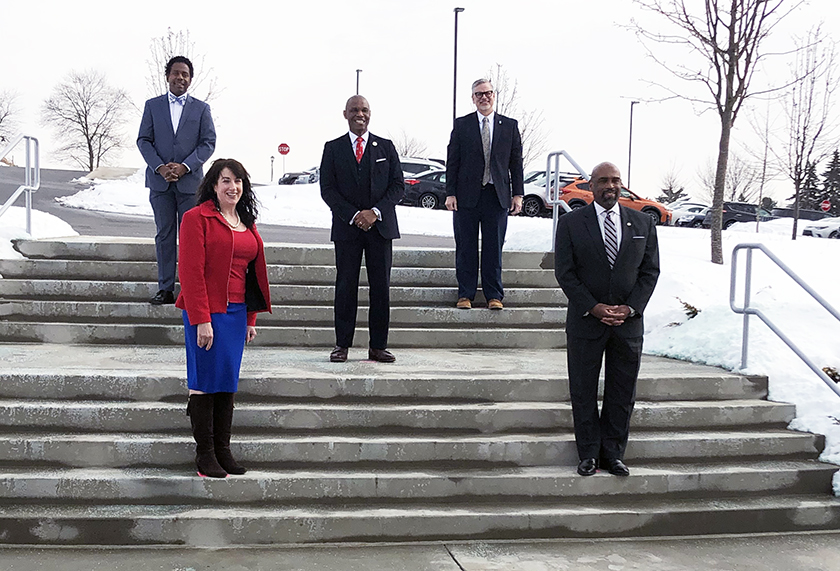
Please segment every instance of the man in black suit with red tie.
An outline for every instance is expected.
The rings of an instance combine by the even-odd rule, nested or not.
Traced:
[[[454,235],[456,244],[456,276],[458,283],[458,300],[455,306],[461,309],[470,309],[476,293],[479,273],[479,228],[481,232],[481,280],[483,293],[490,309],[499,310],[503,308],[502,257],[508,214],[517,215],[521,210],[524,191],[522,145],[517,121],[494,112],[495,96],[494,88],[488,79],[479,79],[472,84],[472,99],[477,111],[455,120],[447,152],[446,177],[446,207],[453,212]]]
[[[320,169],[321,196],[333,213],[331,237],[335,247],[336,269],[335,301],[334,305],[336,344],[330,355],[331,362],[345,362],[354,337],[358,300],[358,291],[362,254],[365,260],[369,286],[369,359],[380,362],[394,362],[396,357],[387,350],[390,305],[389,300],[390,275],[392,262],[392,240],[400,237],[395,208],[404,192],[404,181],[398,155],[392,142],[369,133],[368,128],[371,113],[367,99],[357,95],[348,99],[343,114],[349,125],[349,132],[325,144]]]
[[[576,442],[579,458],[578,473],[583,476],[594,475],[599,466],[618,476],[629,476],[629,470],[623,461],[629,433],[629,424],[634,405],[636,382],[640,365],[644,330],[643,314],[657,282],[660,271],[655,223],[650,216],[617,204],[622,185],[619,169],[611,163],[601,163],[593,170],[590,180],[594,203],[560,217],[555,242],[555,276],[568,299],[566,324],[568,369]],[[602,411],[598,412],[598,388],[601,363],[605,356],[605,379]]]

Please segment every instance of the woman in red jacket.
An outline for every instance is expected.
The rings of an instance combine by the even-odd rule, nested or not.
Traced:
[[[230,450],[231,423],[244,345],[256,336],[256,312],[272,311],[263,242],[256,228],[257,206],[247,172],[237,160],[219,158],[211,166],[200,185],[197,194],[198,205],[184,214],[179,237],[179,276],[181,290],[175,305],[183,310],[189,395],[188,411],[196,444],[196,466],[200,476],[223,478],[230,474],[243,474],[247,471],[235,461]]]

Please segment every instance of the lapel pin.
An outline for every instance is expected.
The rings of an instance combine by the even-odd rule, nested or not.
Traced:
[[[375,141],[373,141],[372,143],[372,147],[373,145],[374,147],[377,146],[377,142]]]

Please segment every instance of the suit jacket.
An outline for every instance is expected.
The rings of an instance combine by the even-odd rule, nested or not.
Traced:
[[[477,206],[481,192],[482,180],[485,164],[478,115],[474,112],[455,120],[447,151],[446,178],[446,196],[456,196],[459,207],[473,208]],[[517,121],[495,113],[490,159],[490,172],[501,206],[507,209],[511,207],[511,196],[524,195],[522,147]]]
[[[366,203],[366,193],[361,189],[358,165],[350,138],[347,133],[325,144],[320,167],[320,178],[321,196],[333,213],[331,241],[356,239],[362,231],[350,222],[358,211],[375,207],[380,211],[382,220],[373,225],[386,240],[400,238],[395,207],[404,194],[404,181],[397,151],[390,140],[370,134],[364,153],[369,154],[370,174],[370,203]]]
[[[194,195],[203,176],[202,166],[210,157],[215,149],[216,133],[209,106],[205,103],[188,95],[180,118],[177,133],[173,130],[169,106],[168,93],[146,101],[138,136],[137,145],[147,165],[145,180],[148,188],[154,192],[164,192],[171,184],[153,170],[159,166],[170,162],[183,163],[189,167],[189,171],[175,183],[178,192]]]
[[[555,277],[569,300],[566,323],[567,334],[587,338],[598,338],[607,326],[588,313],[598,303],[630,306],[637,313],[632,317],[628,317],[622,325],[615,327],[616,333],[624,337],[638,337],[644,334],[643,313],[655,287],[660,272],[657,240],[655,225],[650,216],[620,205],[622,239],[613,269],[609,265],[594,203],[559,217],[555,245]]]

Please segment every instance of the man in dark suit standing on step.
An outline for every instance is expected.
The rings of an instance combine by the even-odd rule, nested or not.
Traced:
[[[502,257],[508,214],[518,214],[521,210],[524,191],[523,177],[522,145],[517,121],[494,112],[495,98],[494,88],[488,79],[479,79],[472,84],[472,99],[478,111],[455,120],[447,152],[446,177],[446,207],[453,212],[454,235],[456,246],[456,276],[458,283],[458,300],[455,306],[461,309],[470,309],[476,293],[479,273],[479,228],[482,242],[480,266],[482,289],[490,309],[499,310],[503,308]]]
[[[614,164],[604,162],[596,166],[589,181],[595,202],[559,218],[555,243],[555,277],[568,298],[566,325],[568,370],[577,449],[579,457],[578,473],[583,476],[594,475],[599,466],[618,476],[629,476],[629,470],[623,461],[634,403],[637,377],[640,365],[644,330],[643,313],[656,285],[660,270],[655,224],[649,215],[618,205],[622,184],[619,170]],[[598,412],[598,388],[601,363],[605,356],[605,380],[602,410]]]
[[[330,355],[331,362],[345,362],[354,337],[358,300],[359,277],[363,252],[369,284],[369,359],[380,362],[394,362],[396,357],[387,350],[390,311],[389,292],[392,261],[392,240],[400,237],[395,208],[404,192],[404,181],[397,152],[392,142],[369,133],[368,128],[371,113],[367,99],[357,95],[348,99],[343,114],[349,125],[349,132],[325,144],[320,169],[321,196],[333,212],[331,238],[335,247],[336,269],[335,301],[334,305],[336,344]]]
[[[175,304],[174,291],[177,257],[177,237],[181,219],[184,213],[195,205],[197,188],[203,176],[202,166],[210,157],[215,149],[216,135],[209,105],[186,94],[194,73],[192,62],[184,56],[175,56],[166,64],[165,75],[169,88],[168,94],[150,99],[146,102],[137,139],[137,145],[147,165],[145,183],[150,192],[150,200],[156,224],[155,246],[158,269],[158,293],[149,301],[154,305]]]

